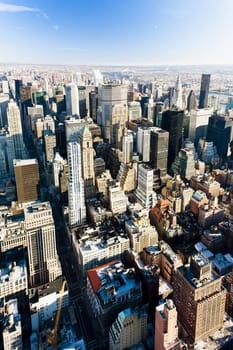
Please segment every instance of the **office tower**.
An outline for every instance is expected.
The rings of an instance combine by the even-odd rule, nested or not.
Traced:
[[[53,281],[58,277],[62,275],[62,271],[56,249],[56,240],[55,227],[50,202],[42,202],[29,205],[24,208],[25,226],[27,233],[28,260],[29,266],[29,283],[31,287],[38,286]]]
[[[189,129],[189,139],[196,145],[197,145],[200,138],[205,138],[207,134],[207,131],[209,119],[212,113],[212,109],[210,108],[207,108],[203,109],[195,109],[191,110],[190,114]]]
[[[9,171],[12,176],[14,173],[13,164],[13,160],[16,159],[25,159],[27,156],[27,154],[25,146],[23,139],[22,131],[22,127],[20,113],[19,109],[16,103],[12,100],[11,100],[8,105],[7,115],[8,125],[8,130],[9,134],[7,136],[7,149],[8,161]]]
[[[195,110],[197,106],[195,93],[193,92],[195,91],[191,90],[188,96],[187,101],[187,109],[190,113],[191,110]]]
[[[168,151],[169,133],[166,131],[162,129],[154,127],[151,131],[150,144],[150,158],[151,164],[154,169],[163,169],[166,173],[167,171],[167,165]]]
[[[122,139],[128,118],[128,109],[127,104],[115,104],[112,108],[111,122],[110,127],[110,138],[109,142],[117,148],[121,149],[122,143]]]
[[[202,74],[201,81],[200,93],[199,102],[199,108],[207,108],[208,106],[208,97],[209,91],[210,79],[211,75],[209,74]]]
[[[23,84],[22,80],[18,79],[16,79],[15,82],[15,99],[17,104],[19,104],[20,100],[20,88]]]
[[[76,84],[72,83],[65,85],[66,101],[66,109],[67,115],[73,116],[71,115],[78,116],[79,116],[79,99],[78,88]]]
[[[231,117],[225,116],[214,115],[209,118],[209,120],[207,132],[207,141],[213,141],[213,142],[216,146],[218,154],[221,158],[225,159],[230,153],[230,143],[233,139],[233,120]]]
[[[195,163],[193,151],[186,148],[182,148],[179,152],[176,158],[171,167],[172,171],[174,175],[179,175],[184,179],[190,180],[192,176],[196,175]]]
[[[22,333],[21,320],[21,316],[18,311],[18,304],[17,299],[10,299],[9,301],[5,301],[5,299],[1,299],[0,302],[1,327],[0,344],[0,348],[10,350],[12,349],[23,350]]]
[[[89,126],[84,125],[80,130],[79,137],[79,142],[81,146],[82,160],[82,176],[84,183],[84,185],[85,199],[92,198],[95,196],[95,184],[94,163],[94,151],[92,139],[92,135],[88,127]]]
[[[153,190],[153,169],[144,164],[139,164],[138,167],[138,185],[136,191],[136,197],[140,204],[141,204],[147,208],[152,208],[155,204],[156,199],[156,195],[154,191]]]
[[[129,121],[133,120],[137,120],[137,121],[141,120],[142,116],[142,110],[140,102],[134,101],[130,102],[128,102],[128,119]]]
[[[198,254],[191,257],[190,265],[186,265],[177,269],[176,278],[174,279],[173,288],[174,291],[173,298],[178,314],[178,318],[182,326],[194,343],[195,342],[200,339],[206,338],[222,327],[223,323],[226,297],[226,292],[222,286],[222,278],[211,272],[211,262],[206,258],[200,254]]]
[[[161,127],[162,119],[162,114],[164,107],[164,103],[162,102],[156,102],[155,107],[155,112],[154,117],[155,117],[154,121],[154,125],[158,127]]]
[[[54,118],[52,116],[48,115],[43,119],[43,129],[45,133],[47,131],[52,133],[55,134],[55,125]]]
[[[30,129],[30,132],[35,133],[36,131],[36,123],[38,119],[40,119],[42,120],[44,116],[43,107],[44,106],[39,105],[35,105],[31,107],[27,107],[27,117],[26,124],[29,131]]]
[[[87,125],[87,121],[84,119],[77,119],[73,117],[70,118],[65,120],[65,127],[66,143],[71,142],[76,142],[78,141],[80,129],[85,125]]]
[[[98,121],[98,125],[100,125],[102,129],[103,136],[110,141],[108,142],[114,144],[116,140],[116,130],[119,126],[124,128],[126,123],[128,119],[127,100],[127,86],[125,85],[104,84],[98,88],[99,94]],[[112,115],[114,111],[114,116]]]
[[[122,158],[122,162],[126,164],[130,162],[133,152],[133,137],[132,132],[129,132],[129,131],[123,136],[122,141],[122,154],[123,152]]]
[[[162,123],[161,128],[169,132],[169,137],[168,158],[168,162],[167,166],[169,170],[171,166],[181,147],[182,143],[182,131],[183,125],[184,113],[183,111],[171,110],[167,110],[169,111],[164,111],[162,115]]]
[[[97,117],[98,101],[98,91],[94,90],[96,91],[91,91],[89,94],[89,115],[93,120],[95,122],[97,121]]]
[[[79,114],[81,118],[85,118],[83,117],[87,116],[87,112],[86,95],[86,87],[84,86],[78,86],[79,105]]]
[[[32,106],[32,86],[20,86],[20,95],[21,107],[24,119],[25,120],[27,112],[27,108]]]
[[[208,142],[204,139],[199,139],[197,151],[199,157],[201,161],[205,162],[207,164],[211,164],[213,159],[219,159],[219,158],[216,147],[213,143],[214,142]]]
[[[44,142],[45,156],[45,160],[47,164],[52,162],[53,160],[56,148],[56,137],[54,133],[50,131],[45,131],[44,134]]]
[[[183,107],[182,90],[182,85],[180,76],[178,75],[174,91],[173,104],[173,105],[179,109],[182,109]]]
[[[121,184],[117,183],[114,185],[110,185],[109,188],[109,202],[110,208],[113,214],[120,214],[125,212],[127,207],[127,199],[124,192],[120,187],[120,185]]]
[[[137,139],[137,151],[141,157],[143,162],[149,162],[150,160],[150,144],[151,132],[151,128],[149,127],[140,127],[138,128]]]
[[[160,305],[156,307],[155,320],[155,339],[154,350],[177,350],[181,349],[181,345],[180,341],[178,337],[177,312],[175,305],[171,299],[167,299],[165,303]]]
[[[28,159],[26,160],[14,160],[14,169],[16,185],[17,193],[17,199],[19,203],[24,203],[38,200],[39,194],[39,170],[38,161],[35,159]]]
[[[9,95],[1,95],[0,93],[0,127],[4,128],[7,124],[7,112],[9,99]]]
[[[103,84],[103,77],[100,71],[98,70],[93,70],[93,82],[94,86],[95,86],[99,87],[98,86]]]
[[[145,103],[144,108],[144,113],[143,117],[145,118],[153,124],[154,124],[155,116],[155,104],[152,98],[150,98],[148,102],[149,103]]]
[[[124,310],[119,313],[117,318],[110,328],[109,333],[109,350],[119,350],[129,348],[134,345],[136,345],[143,341],[146,337],[147,331],[147,314],[145,306],[140,307],[142,308],[136,308],[132,310],[129,308]]]
[[[77,142],[68,142],[67,147],[67,156],[69,172],[68,183],[68,196],[69,218],[69,224],[72,228],[72,226],[81,225],[86,222],[86,212],[84,192],[84,182],[82,176],[82,153],[80,144]]]
[[[48,101],[47,102],[48,97],[46,92],[44,91],[36,91],[32,93],[32,98],[33,104],[37,105],[41,105],[43,108],[43,115],[49,114]]]

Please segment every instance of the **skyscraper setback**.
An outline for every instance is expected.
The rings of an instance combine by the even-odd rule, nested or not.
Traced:
[[[210,74],[202,74],[201,83],[200,93],[199,102],[199,108],[207,108],[208,106],[208,98],[210,82]]]

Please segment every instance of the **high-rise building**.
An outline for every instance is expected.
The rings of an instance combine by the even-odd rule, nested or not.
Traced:
[[[162,115],[162,123],[161,128],[169,132],[169,137],[168,158],[168,162],[167,166],[169,170],[171,166],[181,147],[182,143],[182,133],[183,125],[184,113],[183,111],[171,110],[167,110],[169,111],[164,111]]]
[[[79,99],[78,88],[76,84],[72,83],[71,84],[67,84],[65,88],[66,96],[66,109],[67,115],[74,115],[79,116]]]
[[[93,70],[93,81],[94,85],[98,87],[98,86],[103,84],[103,77],[100,71],[98,70]]]
[[[192,109],[190,113],[189,132],[189,139],[196,145],[197,145],[200,138],[205,138],[207,134],[207,130],[209,119],[212,113],[212,109],[210,108],[204,108],[202,109]]]
[[[79,119],[72,117],[70,118],[65,120],[65,128],[66,142],[76,142],[78,141],[80,129],[85,125],[87,125],[87,121],[83,119]]]
[[[155,322],[155,339],[154,350],[177,350],[181,349],[181,345],[178,336],[177,313],[176,307],[171,299],[167,299],[165,303],[160,305],[156,307]]]
[[[95,91],[91,91],[89,94],[89,115],[93,120],[94,121],[96,122],[97,121],[97,117],[98,101],[98,93],[95,89]]]
[[[149,162],[150,160],[150,146],[151,132],[151,128],[149,127],[140,127],[138,128],[137,139],[137,150],[142,159],[143,162]]]
[[[78,90],[79,104],[79,114],[81,118],[83,118],[87,115],[87,111],[86,94],[86,87],[84,86],[78,86]]]
[[[77,142],[68,142],[67,147],[67,156],[69,172],[68,183],[68,196],[69,218],[69,224],[72,228],[72,226],[84,224],[86,221],[86,212],[84,190],[84,183],[82,175],[82,153],[80,144]]]
[[[189,336],[194,342],[201,339],[206,338],[217,330],[222,327],[223,323],[226,297],[226,292],[222,285],[222,279],[211,271],[211,262],[206,258],[200,254],[198,254],[191,257],[190,265],[186,265],[178,268],[176,276],[174,280],[173,287],[174,292],[173,299],[177,309],[179,322]]]
[[[28,159],[26,160],[14,160],[14,170],[16,183],[17,195],[17,199],[19,203],[24,203],[38,200],[39,192],[39,172],[38,161],[35,159]]]
[[[208,97],[209,91],[210,79],[211,75],[209,74],[202,74],[201,81],[200,95],[199,100],[199,108],[207,108],[208,106]]]
[[[174,91],[174,96],[173,105],[179,109],[179,110],[183,108],[182,90],[182,85],[180,76],[178,75]]]
[[[129,121],[134,120],[141,120],[142,116],[142,110],[140,102],[136,101],[131,101],[133,102],[128,102],[128,119]]]
[[[29,283],[31,287],[33,287],[53,281],[58,277],[62,275],[62,271],[56,249],[56,242],[55,227],[50,202],[42,202],[29,205],[24,208],[25,226],[27,233],[28,260],[29,264]]]
[[[190,178],[196,174],[195,163],[194,155],[193,150],[191,150],[187,148],[182,148],[179,152],[173,164],[172,165],[172,170],[174,175],[179,175],[184,179],[190,180]]]
[[[122,154],[123,152],[122,158],[122,162],[126,164],[130,162],[133,152],[133,137],[132,132],[127,131],[129,132],[123,136],[122,141]]]
[[[153,169],[142,163],[138,165],[138,185],[136,191],[136,195],[138,202],[147,208],[152,208],[155,204],[156,196],[154,191],[153,190]]]
[[[191,90],[188,96],[187,101],[187,109],[190,113],[191,110],[195,110],[197,106],[195,93],[193,92],[195,91]]]
[[[17,103],[18,105],[20,101],[20,88],[23,84],[22,80],[18,79],[16,79],[15,82],[15,99]]]
[[[207,141],[213,141],[216,146],[218,154],[218,155],[224,159],[226,157],[230,154],[230,143],[233,139],[233,118],[226,116],[212,115],[209,119],[208,127],[207,132]]]
[[[3,298],[0,302],[1,306],[0,310],[1,318],[1,323],[3,326],[1,334],[0,345],[1,349],[12,349],[23,350],[22,333],[21,320],[21,316],[18,312],[18,306],[17,299],[12,299],[6,302]]]
[[[82,176],[84,183],[84,187],[85,197],[86,199],[91,198],[95,196],[95,184],[94,163],[94,151],[92,139],[92,135],[88,127],[89,126],[84,125],[80,130],[79,137],[79,142],[81,146],[82,158]]]
[[[151,164],[154,169],[164,169],[165,173],[167,170],[168,147],[169,138],[169,134],[168,132],[164,130],[159,128],[153,127],[151,131],[150,144],[150,158]]]
[[[129,308],[124,310],[119,313],[117,318],[110,328],[109,333],[109,350],[119,350],[129,348],[134,345],[138,344],[146,338],[147,330],[147,314],[145,306],[140,308],[136,308],[132,310]]]
[[[114,144],[116,140],[113,138],[116,138],[116,129],[120,127],[124,128],[126,123],[128,119],[127,92],[127,85],[105,84],[98,89],[99,95],[99,103],[97,120],[102,129],[103,136],[110,141],[109,142]]]
[[[47,163],[51,163],[53,160],[55,152],[56,146],[56,137],[54,133],[50,131],[46,131],[44,134],[44,141],[45,155],[45,159]]]
[[[11,100],[8,105],[7,116],[8,126],[8,130],[9,134],[7,136],[7,149],[8,161],[9,171],[12,176],[14,174],[13,161],[15,159],[23,159],[27,158],[27,154],[25,145],[23,140],[22,127],[20,113],[19,109],[16,103],[12,100]]]

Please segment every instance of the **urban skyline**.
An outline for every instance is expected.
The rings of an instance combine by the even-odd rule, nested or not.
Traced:
[[[68,0],[64,4],[60,2],[54,6],[53,2],[21,0],[0,2],[0,30],[8,35],[2,35],[2,50],[0,59],[2,63],[11,63],[54,64],[113,65],[170,65],[231,64],[233,60],[233,48],[230,27],[233,5],[230,0],[223,0],[222,2],[207,0],[203,2],[192,0],[188,2],[181,0],[173,1],[167,0],[162,2],[150,0],[142,1],[110,1],[102,0],[97,3],[88,4],[82,1],[75,2]],[[221,25],[216,25],[216,18]]]

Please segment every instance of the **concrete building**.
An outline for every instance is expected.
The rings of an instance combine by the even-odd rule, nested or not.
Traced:
[[[179,350],[181,347],[181,343],[178,337],[177,313],[176,307],[171,299],[167,299],[165,303],[160,305],[156,307],[155,320],[155,337],[154,350]]]
[[[168,147],[169,137],[169,133],[166,131],[160,128],[153,127],[151,131],[150,146],[150,160],[151,164],[154,169],[159,169],[164,171],[167,172]]]
[[[22,333],[21,320],[21,316],[18,312],[18,308],[17,299],[12,299],[7,302],[6,303],[4,299],[1,299],[0,303],[1,301],[0,313],[2,317],[3,321],[3,327],[1,336],[0,347],[5,350],[15,349],[19,350],[23,350]]]
[[[8,105],[7,116],[8,126],[8,130],[9,134],[7,136],[7,148],[8,164],[10,175],[14,175],[14,171],[13,162],[14,159],[26,159],[27,157],[27,153],[25,145],[23,139],[21,119],[20,112],[18,107],[16,103],[12,100],[11,100]]]
[[[53,318],[58,309],[60,298],[62,298],[61,308],[68,307],[69,303],[69,292],[66,286],[64,292],[61,291],[63,280],[63,278],[58,278],[52,282],[48,283],[30,291],[30,299],[29,299],[31,315],[31,324],[33,332],[39,332],[39,330],[43,329],[45,322]]]
[[[211,116],[213,112],[212,108],[204,108],[202,109],[192,109],[190,113],[189,132],[189,139],[197,145],[200,138],[205,138],[207,134],[208,123]]]
[[[119,183],[114,184],[116,185],[110,185],[108,189],[109,193],[109,200],[110,208],[113,214],[118,214],[123,213],[126,211],[127,203],[127,198],[124,193],[124,192],[121,188]]]
[[[79,135],[79,142],[81,147],[82,157],[81,156],[82,162],[82,176],[84,183],[84,187],[85,199],[87,199],[95,197],[95,183],[94,162],[94,151],[92,139],[92,135],[88,127],[89,126],[84,125],[80,130]]]
[[[42,202],[29,205],[24,208],[25,226],[27,233],[28,260],[29,262],[29,283],[31,287],[37,286],[54,280],[58,277],[62,275],[62,271],[56,249],[56,244],[55,227],[51,207],[49,202]]]
[[[134,120],[141,120],[142,116],[142,111],[140,102],[132,101],[133,102],[128,102],[128,119],[129,121]]]
[[[153,190],[153,169],[144,164],[139,164],[138,167],[138,183],[137,188],[135,193],[136,197],[140,204],[146,207],[147,208],[151,208],[155,205],[156,199],[156,194]]]
[[[150,225],[149,213],[148,210],[144,209],[139,212],[135,212],[131,219],[126,221],[125,222],[125,229],[129,237],[130,241],[130,245],[133,250],[138,253],[142,252],[145,247],[152,246],[158,243],[158,234],[154,226]]]
[[[132,310],[128,308],[120,312],[114,323],[112,325],[109,331],[109,350],[120,350],[131,347],[131,346],[136,345],[145,339],[147,334],[147,316],[146,307],[144,306],[140,308],[136,308]]]
[[[104,231],[100,225],[100,228],[93,229],[89,227],[84,231],[81,238],[75,239],[74,244],[79,263],[81,267],[83,275],[88,270],[95,267],[99,266],[107,262],[112,261],[116,259],[121,259],[123,254],[125,250],[129,249],[130,243],[128,236],[124,233],[120,233],[114,230],[112,234],[105,229]]]
[[[192,111],[190,110],[195,110],[197,106],[195,93],[193,92],[195,91],[191,90],[188,96],[187,101],[187,109],[190,113]]]
[[[201,81],[200,93],[199,102],[199,108],[207,108],[208,106],[208,97],[209,91],[210,79],[211,75],[209,74],[202,74]]]
[[[177,269],[177,273],[173,283],[174,293],[173,299],[178,313],[178,318],[185,332],[186,332],[193,342],[195,342],[200,339],[204,339],[213,334],[217,330],[222,327],[225,309],[226,293],[225,289],[222,286],[221,278],[211,271],[211,263],[201,254],[192,256],[190,265],[186,265]]]
[[[204,205],[209,203],[208,199],[206,195],[203,191],[199,190],[195,191],[190,201],[190,208],[193,214],[196,214],[194,215],[198,216],[199,210],[200,207]]]
[[[70,117],[65,120],[65,126],[66,142],[78,142],[80,130],[82,127],[88,124],[86,120],[84,119],[79,119],[74,117]]]
[[[46,131],[45,133],[44,131],[44,140],[45,154],[45,158],[46,164],[51,163],[52,163],[54,156],[56,148],[56,135],[50,131]]]
[[[182,148],[179,152],[176,158],[171,167],[172,170],[174,175],[180,175],[185,181],[185,179],[189,180],[192,176],[196,175],[195,162],[194,155],[192,150],[186,148]]]
[[[98,125],[100,125],[102,129],[102,133],[104,138],[108,139],[110,144],[116,144],[117,140],[117,131],[124,128],[128,119],[127,93],[127,85],[108,84],[104,84],[98,89],[99,95],[99,104],[97,118]]]
[[[122,162],[126,164],[130,162],[131,162],[131,160],[133,152],[133,135],[131,131],[130,133],[128,129],[127,134],[124,135],[122,139]]]
[[[121,189],[125,192],[130,192],[134,190],[135,190],[136,186],[137,174],[137,163],[127,163],[122,162],[117,176],[117,180],[120,184]]]
[[[84,183],[82,175],[82,160],[81,147],[78,142],[69,142],[67,145],[67,156],[69,172],[68,183],[68,193],[69,215],[69,224],[72,228],[72,226],[84,224],[86,221],[86,212],[84,190]]]
[[[39,174],[39,170],[38,161],[35,159],[29,159],[25,160],[14,160],[14,170],[16,183],[17,195],[17,199],[19,203],[24,203],[38,200],[39,194],[39,180],[40,182]]]
[[[79,116],[79,99],[78,88],[76,84],[72,83],[71,84],[67,84],[65,87],[66,101],[66,109],[67,115],[75,116]]]
[[[150,146],[151,132],[151,128],[147,127],[140,127],[138,128],[137,137],[137,151],[141,157],[141,160],[144,162],[149,162],[150,160]]]
[[[109,196],[108,187],[114,183],[114,180],[113,180],[109,170],[107,168],[101,175],[96,177],[96,186],[99,193],[102,194],[103,198],[107,201],[109,201]]]
[[[26,126],[27,124],[27,128],[31,133],[35,133],[36,131],[36,124],[39,119],[42,120],[43,120],[44,116],[43,106],[41,105],[35,105],[27,107],[27,121]]]
[[[90,306],[94,316],[103,326],[102,330],[108,334],[109,328],[116,318],[120,311],[128,307],[134,307],[140,304],[142,300],[142,296],[141,283],[136,278],[134,269],[125,269],[121,261],[117,260],[87,271],[87,294]]]

